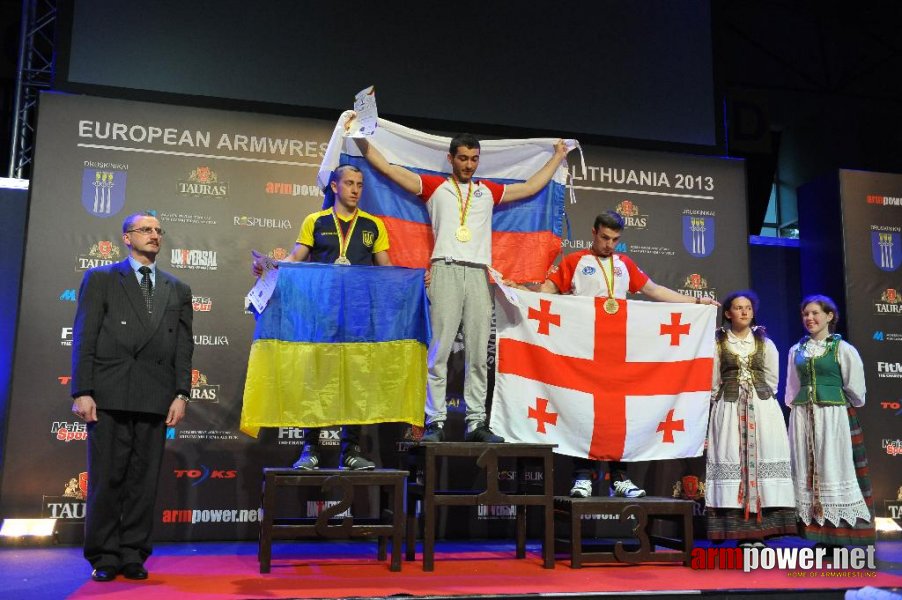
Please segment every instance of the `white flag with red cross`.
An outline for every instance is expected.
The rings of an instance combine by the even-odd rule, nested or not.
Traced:
[[[559,454],[605,460],[639,461],[700,456],[704,448],[712,380],[716,307],[705,305],[619,300],[616,314],[605,312],[603,298],[544,294],[515,290],[520,306],[511,303],[500,291],[496,291],[497,355],[491,429],[511,441],[557,444]]]

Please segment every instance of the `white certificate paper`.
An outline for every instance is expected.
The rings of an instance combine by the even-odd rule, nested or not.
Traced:
[[[348,137],[359,138],[371,136],[375,133],[377,126],[378,114],[375,95],[375,86],[369,86],[356,94],[354,104],[354,110],[358,116],[352,122]]]
[[[252,249],[252,254],[255,260],[260,260],[263,265],[263,271],[252,288],[246,296],[248,302],[255,308],[258,313],[262,313],[266,307],[275,289],[278,277],[278,269],[276,263],[273,259]]]

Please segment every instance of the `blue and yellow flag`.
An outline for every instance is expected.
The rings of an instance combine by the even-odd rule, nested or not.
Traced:
[[[396,422],[423,425],[426,390],[427,351],[430,335],[427,299],[423,283],[424,271],[420,269],[301,263],[280,265],[277,286],[267,307],[258,318],[248,364],[240,429],[255,438],[260,427],[309,427]]]

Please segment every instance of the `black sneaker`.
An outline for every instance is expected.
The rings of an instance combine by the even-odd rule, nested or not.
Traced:
[[[500,443],[505,442],[504,438],[493,433],[485,423],[481,423],[474,429],[466,433],[464,440],[467,442]]]
[[[428,424],[425,429],[420,441],[425,442],[440,442],[444,441],[444,435],[443,424],[435,421],[434,423]]]
[[[360,454],[360,446],[354,445],[348,447],[347,451],[342,453],[338,460],[338,468],[347,471],[371,471],[376,468],[376,463],[364,457]]]
[[[292,466],[292,468],[300,470],[313,470],[318,469],[319,463],[319,457],[317,452],[311,447],[305,444],[300,457]]]

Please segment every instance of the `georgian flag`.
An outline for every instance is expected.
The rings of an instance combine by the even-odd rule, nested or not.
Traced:
[[[491,428],[510,441],[558,444],[557,453],[594,459],[636,461],[701,456],[706,434],[712,378],[716,308],[704,305],[618,300],[619,311],[612,315],[603,310],[604,298],[544,294],[507,289],[519,299],[519,307],[496,290],[497,334],[497,357]]]

